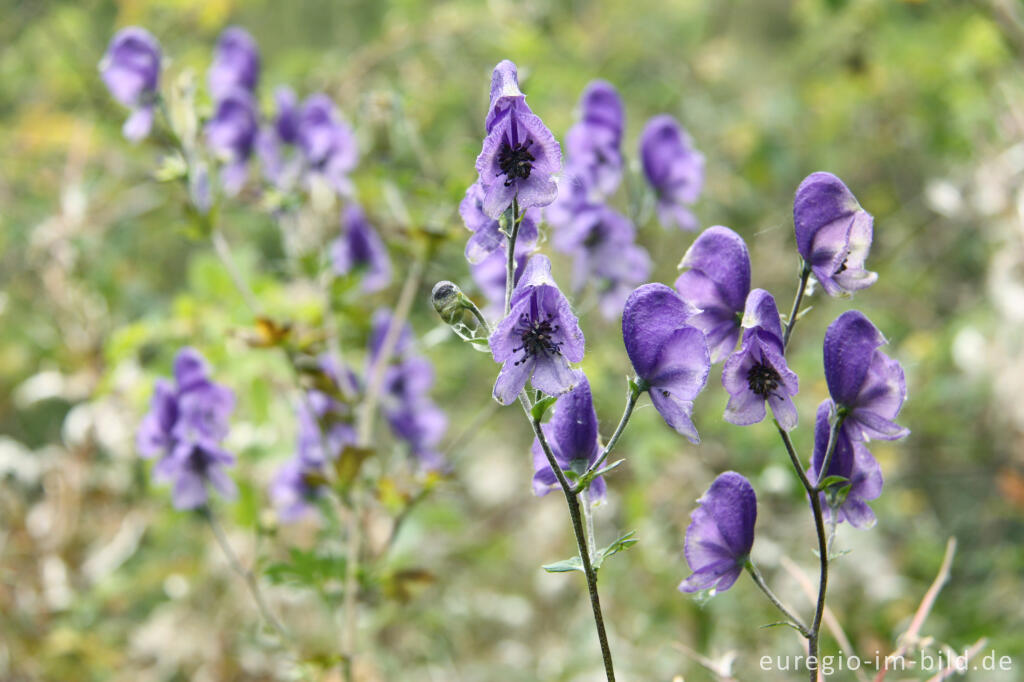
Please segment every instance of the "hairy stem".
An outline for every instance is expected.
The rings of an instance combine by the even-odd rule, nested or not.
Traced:
[[[598,458],[588,467],[587,474],[598,470],[607,458],[616,445],[627,425],[637,402],[641,394],[638,386],[631,384],[630,392],[627,399],[623,414],[614,432]]]
[[[517,197],[513,199],[512,210],[513,222],[507,245],[506,274],[506,283],[504,307],[504,313],[506,316],[510,312],[512,292],[514,287],[514,281],[516,264],[515,257],[515,249],[519,231],[521,220],[519,213],[518,201]]]
[[[797,320],[801,303],[806,290],[808,280],[811,273],[811,267],[805,260],[801,271],[800,280],[797,291],[786,327],[784,331],[783,344],[784,349],[788,345],[792,332]]]
[[[809,637],[809,631],[799,618],[792,613],[778,598],[768,586],[760,572],[752,561],[748,559],[745,565],[746,570],[751,576],[755,583],[762,591],[772,604],[788,619],[789,623],[798,629],[804,637]]]

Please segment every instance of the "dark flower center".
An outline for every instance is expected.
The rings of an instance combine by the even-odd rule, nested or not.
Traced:
[[[847,270],[848,264],[848,258],[844,258],[839,268],[832,274],[836,275],[841,273]]]
[[[535,159],[529,150],[532,140],[528,139],[513,146],[507,140],[503,143],[498,155],[498,163],[500,170],[506,177],[505,186],[510,186],[515,179],[525,179],[530,177]]]
[[[778,372],[771,366],[761,363],[757,363],[750,368],[747,375],[748,384],[751,391],[765,399],[778,388],[781,378]]]
[[[538,355],[561,355],[560,347],[562,343],[554,341],[554,334],[558,332],[560,326],[552,324],[553,315],[549,315],[543,319],[531,319],[524,313],[520,316],[518,328],[522,345],[513,349],[513,353],[523,350],[524,354],[523,358],[517,361],[515,365],[525,363],[530,357]]]

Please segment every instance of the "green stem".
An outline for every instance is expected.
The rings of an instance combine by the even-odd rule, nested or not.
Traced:
[[[760,572],[749,558],[745,564],[745,568],[756,584],[770,601],[804,637],[808,637],[810,633],[807,628],[798,617],[793,614],[778,598],[768,586]]]
[[[802,268],[799,285],[797,291],[786,327],[784,331],[783,344],[784,349],[788,344],[799,314],[800,307],[811,271],[810,265],[805,261]]]
[[[638,386],[631,384],[630,392],[627,399],[623,414],[614,432],[598,458],[588,468],[586,473],[591,473],[599,469],[614,448],[625,429],[630,419],[636,404],[641,394]]]
[[[507,246],[506,271],[506,284],[504,308],[504,314],[508,315],[511,308],[511,299],[514,286],[514,280],[516,263],[515,258],[515,249],[521,222],[519,212],[518,201],[517,197],[513,199],[512,210],[513,223]]]

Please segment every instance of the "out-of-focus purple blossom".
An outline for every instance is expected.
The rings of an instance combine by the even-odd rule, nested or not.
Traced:
[[[474,281],[488,302],[485,312],[490,316],[499,316],[503,314],[503,310],[507,271],[507,260],[504,252],[497,251],[478,263],[471,265],[470,271]],[[525,253],[516,257],[514,284],[519,281],[528,257]]]
[[[249,33],[240,27],[229,27],[221,33],[216,46],[214,58],[208,73],[208,79],[211,96],[216,101],[228,96],[236,89],[241,89],[253,94],[258,83],[260,72],[260,56],[257,44]]]
[[[204,506],[208,499],[207,483],[227,497],[233,497],[237,489],[223,468],[234,463],[235,457],[219,446],[229,428],[228,420],[234,408],[234,396],[231,390],[210,380],[205,360],[194,348],[182,348],[174,360],[174,381],[159,380],[155,388],[150,410],[137,430],[137,448],[144,458],[161,457],[153,471],[154,479],[173,482],[172,500],[177,509],[190,509]]]
[[[600,453],[598,438],[598,422],[589,383],[582,371],[577,371],[576,384],[573,389],[558,398],[553,408],[554,413],[550,421],[542,426],[542,431],[556,461],[563,471],[574,470],[580,474],[596,461]],[[532,447],[533,463],[535,472],[532,483],[534,493],[540,497],[559,486],[556,476],[544,452],[539,440],[535,439]],[[588,489],[591,501],[603,500],[606,495],[606,484],[603,477],[596,477]]]
[[[298,142],[300,125],[301,112],[297,98],[293,90],[285,85],[276,89],[274,93],[276,112],[273,125],[278,138],[285,144],[293,145]]]
[[[766,403],[771,406],[774,417],[782,428],[788,431],[796,427],[799,416],[791,398],[799,391],[798,376],[789,369],[784,356],[780,318],[774,298],[765,290],[755,288],[748,297],[743,321],[745,328],[741,347],[728,357],[723,368],[722,383],[730,395],[724,416],[725,420],[738,425],[748,425],[762,421],[766,414]]]
[[[221,180],[227,194],[235,194],[242,186],[246,180],[248,162],[255,145],[259,122],[256,105],[251,95],[245,90],[238,89],[226,94],[219,100],[213,117],[207,124],[205,130],[207,142],[211,150],[224,164],[221,170]]]
[[[290,88],[283,86],[277,89],[274,94],[277,111],[272,125],[264,126],[257,135],[256,146],[266,179],[278,188],[285,189],[292,187],[298,179],[302,169],[302,158],[291,148],[298,143],[301,111],[296,96]]]
[[[346,209],[343,216],[343,233],[331,244],[331,256],[334,269],[337,274],[344,275],[357,268],[363,270],[362,289],[368,293],[378,291],[386,287],[391,281],[391,265],[387,250],[381,238],[369,223],[363,210],[355,204],[351,204]]]
[[[519,281],[513,291],[510,313],[499,323],[489,339],[490,346],[494,360],[503,364],[493,391],[494,398],[503,405],[511,404],[530,379],[534,388],[550,395],[558,395],[572,388],[577,380],[568,363],[581,361],[584,354],[584,337],[569,303],[551,276],[551,264],[547,257],[539,254],[530,258]]]
[[[99,65],[101,76],[112,96],[121,104],[130,109],[132,113],[123,125],[122,132],[127,139],[137,141],[147,136],[152,126],[161,70],[161,48],[156,39],[145,29],[133,26],[122,29],[112,39],[104,56]]]
[[[852,293],[869,286],[877,280],[877,274],[866,270],[864,266],[873,238],[873,217],[863,209],[845,184],[837,176],[824,172],[816,172],[807,177],[797,190],[794,202],[794,221],[796,237],[799,252],[827,293],[832,296]]]
[[[561,161],[560,146],[550,131],[525,103],[525,96],[519,91],[515,64],[506,60],[497,65],[492,76],[491,103],[485,124],[487,134],[476,162],[476,168],[484,195],[483,208],[485,214],[496,219],[517,200],[520,210],[549,205],[557,196],[557,186],[553,177],[560,169]]]
[[[834,451],[825,477],[840,476],[847,480],[829,487],[833,490],[820,493],[823,509],[828,519],[835,512],[837,524],[846,520],[855,527],[865,529],[874,526],[876,519],[867,502],[880,496],[883,485],[883,477],[878,463],[862,442],[852,439],[845,429],[841,428],[838,433]],[[818,481],[820,469],[823,465],[828,445],[833,405],[829,399],[819,406],[816,416],[814,450],[809,476],[811,481]],[[841,504],[834,510],[829,503],[829,493],[836,493],[846,486],[850,486]]]
[[[587,185],[603,195],[614,193],[622,178],[623,162],[620,146],[624,127],[624,107],[617,91],[609,82],[599,80],[591,82],[583,92],[580,102],[580,120],[570,128],[566,136],[566,150],[569,161],[566,175],[570,170]]]
[[[508,239],[501,231],[499,221],[489,216],[483,209],[484,191],[479,181],[468,188],[464,197],[459,206],[459,212],[467,228],[473,233],[466,245],[465,255],[470,264],[478,264],[492,254],[503,249]],[[538,239],[538,224],[540,220],[540,210],[535,208],[524,210],[516,240],[516,250],[517,254],[531,250]]]
[[[688,323],[705,332],[713,363],[720,362],[734,350],[740,335],[741,321],[751,282],[751,266],[747,246],[740,236],[727,227],[714,226],[703,231],[686,252],[680,264],[686,270],[676,280],[675,287],[683,299],[700,310]]]
[[[371,326],[368,349],[368,367],[372,367],[383,348],[385,339],[393,322],[393,312],[386,308],[381,308],[375,311],[371,319]],[[392,352],[392,357],[400,357],[406,354],[413,344],[413,332],[411,327],[406,321],[398,333],[395,345]],[[372,372],[368,371],[367,376]]]
[[[348,176],[355,166],[358,158],[358,151],[355,137],[350,127],[341,117],[330,98],[323,94],[315,94],[306,99],[303,105],[298,124],[298,144],[312,172],[320,175],[339,193],[345,195],[351,194],[351,183]]]
[[[699,436],[691,417],[695,398],[705,386],[710,369],[710,356],[703,332],[687,323],[698,312],[671,288],[659,283],[650,283],[637,288],[626,301],[622,319],[623,337],[627,354],[637,374],[641,388],[649,392],[654,406],[669,425],[694,443],[699,443]]]
[[[659,220],[666,227],[674,225],[684,230],[696,230],[698,225],[688,206],[696,202],[702,190],[704,177],[704,156],[694,148],[689,136],[671,115],[659,115],[649,120],[642,134],[640,142],[640,155],[645,175],[656,195]]]
[[[311,481],[323,476],[316,468],[310,467],[297,457],[289,460],[276,471],[269,486],[269,494],[277,510],[278,518],[285,523],[292,523],[298,521],[312,510],[312,503],[321,493],[321,487]]]
[[[909,430],[895,423],[906,396],[906,385],[903,370],[899,363],[877,349],[887,342],[878,329],[860,311],[850,310],[839,316],[827,329],[824,341],[824,362],[825,376],[836,411],[844,418],[842,428],[853,440],[866,441],[871,439],[896,440],[909,434]]]
[[[445,468],[444,458],[437,448],[447,428],[447,416],[428,396],[434,381],[433,368],[425,358],[413,356],[402,359],[387,370],[385,376],[382,409],[394,434],[409,444],[411,453],[425,470],[439,470]]]
[[[691,522],[686,533],[684,552],[692,574],[679,585],[679,591],[690,593],[708,589],[723,592],[731,587],[742,573],[752,548],[757,514],[756,494],[748,480],[737,472],[727,471],[718,476],[707,491],[698,501],[699,506],[691,513]]]

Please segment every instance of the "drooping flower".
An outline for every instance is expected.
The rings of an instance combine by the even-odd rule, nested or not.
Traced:
[[[222,32],[217,42],[214,58],[208,73],[208,80],[211,95],[215,102],[227,96],[234,90],[241,89],[253,94],[258,83],[260,72],[260,56],[258,47],[250,34],[240,27],[229,27]]]
[[[644,390],[649,392],[652,402],[665,421],[679,433],[694,443],[699,443],[699,436],[691,417],[695,398],[705,386],[710,369],[710,356],[703,332],[687,323],[697,311],[671,288],[659,283],[650,283],[635,289],[625,304],[622,321],[623,338],[627,354]]]
[[[722,382],[730,396],[724,415],[725,420],[738,425],[748,425],[762,421],[766,414],[766,403],[771,406],[773,414],[781,427],[789,432],[797,425],[798,415],[791,397],[798,392],[798,376],[788,368],[783,351],[781,322],[774,298],[764,289],[754,289],[748,296],[743,320],[744,332],[741,347],[728,357],[723,368]]]
[[[853,440],[864,441],[871,439],[896,440],[909,434],[909,430],[894,423],[906,397],[906,385],[903,370],[899,363],[877,349],[887,342],[877,328],[860,311],[850,310],[839,316],[827,329],[824,341],[824,365],[826,381],[836,410],[844,419],[842,427]]]
[[[624,107],[617,91],[609,82],[597,80],[590,83],[583,92],[580,101],[580,120],[570,128],[566,136],[566,150],[572,172],[589,187],[604,195],[612,194],[621,182],[623,162],[620,146],[624,127]]]
[[[847,482],[833,484],[828,491],[820,493],[823,510],[829,518],[836,513],[836,523],[847,521],[856,528],[871,528],[877,519],[867,502],[880,496],[883,485],[883,477],[878,463],[863,443],[852,439],[845,428],[840,428],[829,467],[824,477],[842,476]],[[826,400],[819,406],[816,417],[814,451],[808,478],[813,482],[818,481],[827,450],[831,427],[830,422],[833,405],[830,400]],[[836,510],[829,503],[829,496],[836,493],[846,486],[850,487],[841,503]]]
[[[734,350],[740,335],[741,321],[751,282],[751,269],[749,253],[744,240],[731,229],[721,226],[714,226],[703,231],[686,252],[679,266],[686,269],[676,280],[675,287],[683,299],[702,311],[688,322],[705,332],[713,363],[721,362]]]
[[[493,253],[501,251],[509,239],[501,232],[499,221],[491,217],[484,211],[483,204],[485,193],[479,181],[469,187],[459,206],[459,212],[467,228],[473,233],[466,245],[465,255],[470,264],[478,264]],[[524,211],[516,238],[516,254],[527,252],[532,249],[538,238],[539,209],[531,208]]]
[[[447,428],[447,416],[428,396],[434,381],[434,371],[429,361],[422,357],[411,356],[402,359],[396,364],[388,369],[385,375],[382,408],[393,433],[409,445],[411,453],[425,470],[439,470],[445,467],[444,458],[437,448]]]
[[[553,415],[550,421],[542,426],[542,431],[559,467],[564,471],[575,471],[580,474],[596,461],[600,453],[597,417],[588,380],[582,371],[577,371],[576,384],[573,389],[558,398],[553,408]],[[556,476],[544,452],[539,440],[535,439],[532,447],[534,474],[532,484],[535,495],[542,496],[559,486]],[[604,499],[606,492],[606,485],[603,477],[596,477],[588,489],[592,501]]]
[[[525,103],[525,96],[519,91],[515,65],[506,60],[497,66],[492,77],[491,105],[485,125],[487,132],[481,152],[476,161],[476,168],[484,194],[483,209],[488,216],[496,219],[517,200],[520,210],[551,204],[557,194],[557,186],[552,176],[559,171],[561,162],[560,146],[550,131]]]
[[[132,111],[122,128],[123,135],[129,140],[136,141],[147,136],[152,126],[161,69],[161,48],[156,39],[145,29],[138,27],[127,27],[118,32],[112,39],[104,56],[99,65],[101,76],[114,99]]]
[[[355,168],[358,155],[356,140],[350,127],[341,117],[330,98],[323,94],[316,94],[307,98],[303,105],[299,118],[298,129],[298,144],[312,172],[321,176],[340,194],[347,195],[351,193],[351,183],[347,175]]]
[[[757,513],[756,495],[748,480],[737,472],[727,471],[718,476],[707,491],[698,501],[699,506],[691,513],[691,522],[686,533],[684,552],[692,574],[679,585],[679,591],[691,593],[707,589],[723,592],[731,587],[741,574],[752,550]]]
[[[577,380],[568,363],[581,361],[584,353],[584,337],[567,299],[561,292],[551,275],[551,264],[547,257],[539,254],[530,258],[513,292],[510,312],[499,324],[488,340],[494,360],[503,364],[493,391],[494,398],[503,405],[511,404],[530,379],[534,388],[550,395],[558,395],[572,388]]]
[[[144,458],[161,457],[153,471],[154,479],[173,481],[172,500],[177,509],[191,509],[206,505],[208,498],[207,483],[224,495],[231,498],[237,489],[223,468],[234,463],[235,457],[220,446],[229,428],[228,420],[234,408],[234,396],[231,390],[212,381],[205,361],[195,348],[183,348],[174,359],[174,381],[160,380],[156,384],[150,411],[143,420],[137,432],[137,447]]]
[[[796,237],[799,252],[827,293],[832,296],[852,293],[869,286],[877,280],[877,274],[864,268],[873,236],[873,217],[863,209],[845,184],[837,176],[824,172],[817,172],[808,176],[798,188],[794,202],[794,221]]]
[[[357,205],[351,204],[346,209],[343,215],[343,233],[331,244],[331,256],[334,269],[337,274],[344,275],[357,268],[363,270],[362,288],[366,293],[374,292],[384,288],[391,282],[391,265],[387,250],[381,238],[369,223],[363,210]]]
[[[224,164],[221,170],[221,181],[228,195],[236,193],[245,182],[248,162],[254,148],[259,124],[256,105],[251,95],[246,90],[236,89],[224,95],[217,104],[214,116],[207,124],[205,129],[206,139],[211,150]]]
[[[657,210],[661,224],[667,227],[675,225],[684,230],[694,230],[698,227],[696,219],[687,207],[695,202],[701,193],[704,177],[704,156],[694,148],[688,135],[672,116],[660,115],[649,120],[642,134],[640,142],[640,155],[645,175],[657,198]]]

